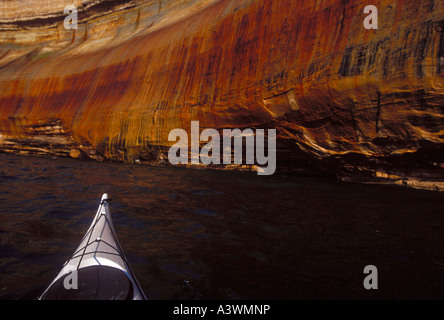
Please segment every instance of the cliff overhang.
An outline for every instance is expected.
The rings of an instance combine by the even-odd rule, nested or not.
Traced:
[[[366,30],[363,26],[365,1],[328,0],[320,2],[281,0],[185,0],[79,1],[78,29],[66,30],[63,25],[63,8],[72,1],[56,0],[49,4],[28,0],[26,8],[21,1],[5,0],[0,16],[0,152],[73,157],[88,159],[167,165],[166,155],[173,142],[167,140],[169,132],[176,128],[189,129],[192,121],[199,121],[202,127],[220,130],[228,128],[277,129],[277,171],[333,176],[343,180],[389,182],[440,189],[444,180],[443,150],[444,62],[444,4],[440,1],[374,1],[379,13],[378,30]]]

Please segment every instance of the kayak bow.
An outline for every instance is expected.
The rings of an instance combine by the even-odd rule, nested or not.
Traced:
[[[131,269],[117,239],[111,218],[108,194],[103,194],[98,210],[92,223],[75,252],[64,265],[62,269],[45,291],[38,300],[145,300],[146,298]]]

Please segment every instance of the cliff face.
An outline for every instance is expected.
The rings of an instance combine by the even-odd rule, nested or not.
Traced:
[[[167,141],[169,132],[177,127],[189,131],[191,121],[199,119],[201,128],[277,128],[278,144],[277,164],[282,169],[332,173],[340,177],[412,178],[443,181],[444,103],[444,2],[440,0],[408,1],[373,1],[379,12],[379,29],[367,30],[363,27],[365,1],[329,0],[322,1],[260,0],[79,1],[79,25],[77,30],[63,29],[63,7],[73,1],[56,0],[47,5],[37,1],[3,1],[0,17],[0,149],[5,152],[57,155],[124,161],[163,162],[172,142]]]

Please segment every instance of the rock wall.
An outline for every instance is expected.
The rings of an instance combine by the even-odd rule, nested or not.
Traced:
[[[192,120],[199,120],[201,128],[276,128],[278,135],[278,166],[283,170],[330,174],[343,178],[407,180],[412,179],[443,181],[444,103],[444,2],[440,0],[376,0],[371,3],[379,9],[379,27],[376,31],[363,28],[365,1],[337,0],[311,1],[277,0],[79,1],[79,26],[76,31],[63,28],[63,6],[74,1],[56,0],[57,5],[41,5],[40,1],[3,1],[0,17],[0,151],[17,153],[61,155],[132,162],[162,163],[172,142],[168,142],[168,133],[175,128],[189,129]]]

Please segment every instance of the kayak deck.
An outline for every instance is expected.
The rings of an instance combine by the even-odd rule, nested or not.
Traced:
[[[43,300],[145,300],[146,298],[131,269],[117,239],[111,218],[108,195],[104,193],[94,220],[82,240],[80,244],[59,273],[39,299]]]

